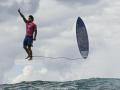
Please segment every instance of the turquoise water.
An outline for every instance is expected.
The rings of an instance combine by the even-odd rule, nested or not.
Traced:
[[[60,82],[43,81],[37,81],[27,82],[23,82],[15,84],[6,84],[0,85],[0,90],[120,90],[120,79],[108,78],[92,78],[90,79],[85,79],[72,81]]]

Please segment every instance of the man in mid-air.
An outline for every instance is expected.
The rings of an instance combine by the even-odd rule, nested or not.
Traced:
[[[37,27],[35,23],[32,21],[34,21],[34,17],[31,15],[29,15],[28,19],[28,21],[22,13],[21,12],[19,8],[18,11],[20,15],[23,19],[26,25],[26,33],[23,43],[23,47],[27,53],[29,55],[24,59],[32,60],[32,49],[31,48],[33,43],[33,39],[35,42],[36,38],[37,32]]]

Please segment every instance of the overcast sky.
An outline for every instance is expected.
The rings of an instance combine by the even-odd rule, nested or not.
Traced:
[[[97,77],[104,78],[102,77],[111,78],[120,78],[120,54],[119,56],[120,50],[120,19],[120,1],[118,0],[0,0],[0,12],[1,10],[0,19],[0,76],[0,83],[15,83],[23,81],[33,81],[37,80],[52,81],[59,81],[76,80],[88,78],[93,78]],[[88,32],[90,45],[90,50],[89,57],[85,60],[82,59],[73,61],[62,59],[52,60],[44,58],[33,58],[33,61],[29,62],[24,59],[26,55],[22,45],[23,44],[23,40],[25,36],[25,25],[23,21],[16,10],[21,7],[21,11],[27,18],[31,13],[35,18],[35,22],[37,25],[38,31],[37,40],[34,42],[33,53],[36,56],[42,56],[59,57],[63,56],[71,58],[76,58],[81,57],[77,45],[75,33],[75,25],[78,15],[82,18],[85,23]]]

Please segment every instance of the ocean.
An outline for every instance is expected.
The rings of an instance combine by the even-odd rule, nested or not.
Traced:
[[[92,78],[88,79],[84,79],[72,81],[59,82],[57,81],[24,81],[20,83],[12,84],[4,84],[0,85],[0,90],[120,90],[120,79],[110,78]]]

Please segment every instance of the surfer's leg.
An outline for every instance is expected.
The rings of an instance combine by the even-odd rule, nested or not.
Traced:
[[[30,55],[29,52],[28,48],[26,47],[28,46],[23,46],[23,47],[25,50],[28,56],[24,59],[28,59]]]
[[[30,56],[28,48],[29,37],[28,39],[27,35],[24,39],[23,43],[23,47],[28,55],[25,59],[28,59]]]
[[[32,46],[33,42],[33,38],[32,37],[28,37],[28,42],[27,42],[29,54],[29,60],[32,60],[32,50],[31,48],[33,45]]]
[[[32,60],[32,51],[31,46],[28,46],[29,56],[29,60]]]

